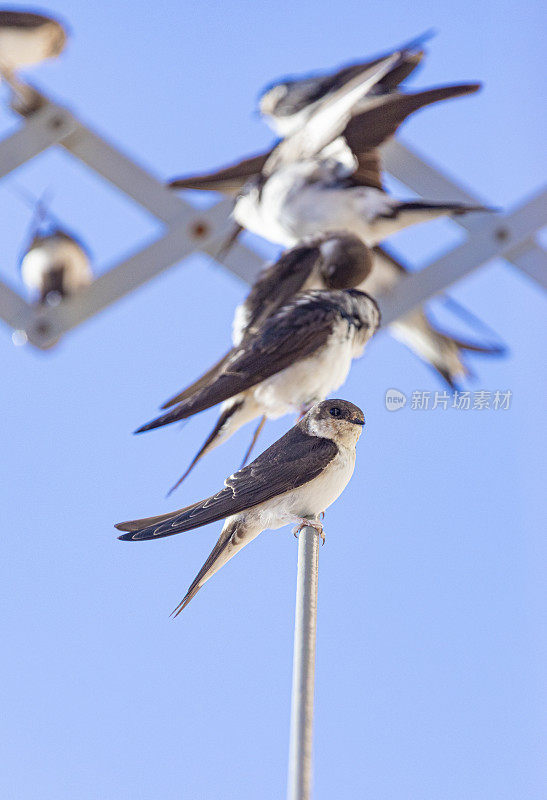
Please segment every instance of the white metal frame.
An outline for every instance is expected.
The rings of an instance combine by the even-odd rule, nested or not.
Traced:
[[[218,251],[232,228],[230,219],[231,201],[224,199],[206,211],[198,210],[81,121],[67,108],[40,93],[41,104],[39,109],[24,119],[18,130],[0,142],[0,179],[51,146],[61,146],[153,214],[164,226],[164,234],[100,274],[91,286],[53,308],[40,308],[27,302],[17,291],[0,280],[0,317],[26,340],[41,349],[47,348],[66,332],[195,251],[208,253],[245,281],[252,283],[264,260],[239,240],[226,255],[219,256]],[[468,232],[467,240],[422,269],[402,280],[389,295],[379,299],[384,326],[493,258],[501,256],[547,289],[547,252],[536,240],[537,232],[547,223],[547,188],[506,213],[468,215],[453,219]],[[482,202],[402,142],[392,140],[383,149],[385,170],[420,195],[432,200]]]

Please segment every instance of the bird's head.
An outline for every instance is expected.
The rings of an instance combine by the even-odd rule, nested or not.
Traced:
[[[322,262],[319,271],[327,289],[349,289],[360,285],[369,275],[373,266],[373,255],[371,249],[364,244],[357,236],[344,232],[331,234],[322,241],[320,248]]]
[[[278,104],[281,102],[286,95],[289,87],[287,83],[277,83],[272,86],[266,88],[259,98],[259,109],[261,114],[265,116],[275,115]]]
[[[51,56],[55,57],[61,54],[65,47],[67,42],[67,31],[59,22],[52,20],[48,27],[48,31],[50,39],[50,46]]]
[[[361,434],[365,423],[364,413],[359,407],[348,401],[340,399],[324,400],[316,404],[307,412],[302,421],[308,433],[316,436],[333,439],[337,444],[343,444],[347,446],[354,446]]]

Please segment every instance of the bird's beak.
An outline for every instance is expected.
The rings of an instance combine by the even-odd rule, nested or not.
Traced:
[[[351,423],[363,426],[365,425],[365,420],[356,419],[352,419],[348,421],[352,422]]]

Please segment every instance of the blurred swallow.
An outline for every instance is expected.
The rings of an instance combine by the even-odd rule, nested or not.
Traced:
[[[365,423],[363,411],[346,400],[329,400],[314,405],[295,426],[251,463],[225,480],[225,487],[209,498],[180,510],[154,517],[116,524],[116,529],[128,532],[118,538],[128,541],[155,539],[191,530],[221,519],[225,522],[218,541],[181,602],[172,613],[175,617],[184,609],[206,581],[240,550],[265,529],[276,529],[296,522],[295,536],[304,526],[313,526],[325,541],[319,517],[342,493],[353,474],[356,456],[356,445]]]
[[[299,292],[315,289],[346,289],[355,288],[364,282],[373,267],[373,253],[360,239],[343,231],[308,238],[291,249],[284,252],[277,261],[262,271],[245,300],[236,308],[233,324],[232,340],[234,345],[238,345],[246,334],[257,329],[264,321]]]
[[[337,90],[329,94],[318,103],[314,111],[302,126],[281,140],[272,150],[262,170],[261,176],[264,180],[281,169],[296,162],[316,157],[328,147],[330,156],[332,148],[336,148],[336,156],[343,160],[348,159],[353,165],[353,159],[345,143],[337,140],[343,133],[355,113],[363,96],[376,86],[401,58],[401,54],[397,52],[380,61],[373,67],[358,74]]]
[[[162,408],[171,410],[138,429],[138,434],[188,418],[221,402],[220,418],[175,488],[205,454],[226,440],[243,425],[256,418],[262,418],[253,443],[265,419],[277,418],[292,411],[303,413],[341,386],[346,380],[353,359],[361,355],[366,344],[379,326],[380,316],[376,302],[363,292],[352,290],[315,290],[299,293],[269,316],[257,329],[250,332],[210,370],[193,384],[166,402]]]
[[[64,48],[67,40],[67,31],[58,20],[45,15],[19,10],[0,9],[0,68],[8,73],[23,67],[34,65],[44,60],[58,56]]]
[[[56,305],[63,299],[77,292],[90,284],[93,278],[88,252],[81,242],[55,225],[46,232],[36,232],[21,261],[20,268],[23,281],[31,292],[36,294],[40,303],[50,305]]]
[[[361,96],[378,83],[400,56],[396,53],[378,62],[374,67],[360,73],[334,92],[325,97],[305,125],[277,143],[275,147],[266,153],[248,158],[239,163],[214,173],[171,180],[168,185],[175,189],[206,189],[240,194],[249,179],[254,183],[259,176],[263,181],[277,169],[285,164],[290,164],[299,159],[313,157],[332,144],[345,129],[351,118],[352,110]]]
[[[480,87],[476,84],[466,84],[406,94],[390,95],[383,105],[374,107],[340,122],[339,126],[330,118],[322,128],[322,120],[327,120],[327,111],[318,110],[299,131],[281,142],[266,159],[260,175],[247,180],[236,200],[233,216],[239,225],[269,240],[291,246],[305,236],[335,230],[346,230],[357,235],[370,247],[403,228],[445,215],[490,210],[482,206],[414,200],[407,201],[391,197],[383,188],[378,147],[391,137],[406,118],[421,107],[445,99],[475,92]],[[312,126],[319,127],[321,135],[308,135]],[[325,145],[313,153],[314,143]]]
[[[480,83],[440,87],[411,93],[397,93],[386,96],[382,105],[373,106],[352,116],[351,108],[341,115],[329,114],[330,107],[316,111],[300,131],[285,139],[270,151],[246,158],[235,164],[213,172],[175,179],[168,184],[175,189],[197,189],[218,191],[235,196],[234,217],[240,228],[245,228],[271,241],[290,247],[307,235],[344,229],[357,235],[368,245],[374,245],[403,228],[442,216],[492,210],[483,206],[415,200],[401,200],[390,196],[383,188],[380,148],[412,113],[430,104],[476,92]],[[350,103],[352,94],[343,94],[328,101],[334,108],[341,102]],[[322,145],[315,155],[313,149]],[[313,135],[307,136],[314,125]],[[359,81],[353,90],[358,91]]]
[[[367,92],[361,93],[361,97],[353,110],[365,111],[369,106],[378,105],[417,67],[424,53],[416,50],[433,34],[429,32],[402,47],[376,59],[348,66],[328,75],[314,76],[303,79],[292,79],[276,83],[264,91],[259,100],[259,107],[267,122],[283,137],[290,136],[303,126],[325,98],[343,89],[348,83],[364,73],[377,67],[388,60],[394,58],[385,74],[370,84]],[[243,159],[231,166],[213,172],[170,180],[169,187],[176,189],[198,189],[219,191],[230,194],[238,194],[247,180],[260,174],[272,150]]]
[[[378,83],[372,86],[359,102],[358,107],[360,112],[375,104],[381,104],[387,95],[397,90],[399,85],[418,67],[424,55],[422,45],[432,36],[432,32],[427,32],[421,36],[390,52],[372,60],[351,64],[329,73],[315,74],[300,78],[290,78],[275,82],[265,89],[259,98],[259,110],[265,120],[276,133],[283,137],[290,135],[303,126],[324,98],[343,87],[359,74],[378,65],[382,60],[399,53],[399,58]]]

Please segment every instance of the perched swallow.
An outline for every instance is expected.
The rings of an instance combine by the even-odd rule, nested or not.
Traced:
[[[357,288],[374,297],[387,295],[408,271],[385,247],[366,248],[359,238],[342,233],[315,237],[285,252],[276,263],[266,268],[259,277],[244,302],[237,308],[234,316],[232,342],[237,346],[248,331],[253,329],[297,292],[312,289],[330,289]],[[433,368],[452,389],[458,388],[458,380],[470,373],[462,357],[465,351],[486,355],[501,355],[506,351],[503,346],[467,341],[438,330],[428,318],[423,309],[416,309],[390,325],[392,335]]]
[[[22,67],[31,66],[44,60],[58,56],[64,48],[67,40],[67,32],[61,23],[55,19],[40,14],[17,10],[1,9],[0,14],[0,70],[10,73]]]
[[[259,328],[263,321],[299,292],[315,289],[346,289],[355,288],[364,282],[373,267],[373,251],[354,235],[343,232],[334,233],[307,238],[293,248],[285,251],[275,263],[265,268],[259,276],[245,300],[236,309],[233,322],[232,340],[234,345],[239,345],[244,335]]]
[[[31,292],[37,294],[39,302],[43,304],[56,305],[64,298],[73,294],[90,284],[93,278],[88,253],[82,243],[56,226],[44,233],[36,232],[28,249],[22,259],[20,266],[22,279]]]
[[[375,86],[398,61],[400,54],[396,53],[374,64],[375,66],[359,73],[336,91],[326,96],[319,104],[304,126],[279,142],[269,152],[246,159],[239,163],[214,173],[171,180],[169,187],[176,189],[207,189],[239,194],[250,177],[255,179],[259,176],[264,180],[283,164],[292,164],[295,160],[314,157],[326,147],[331,152],[333,144],[349,123],[356,104],[360,98]],[[344,144],[345,152],[349,149]]]
[[[421,48],[424,42],[431,37],[432,33],[428,32],[416,39],[388,53],[369,61],[351,64],[329,73],[315,74],[300,78],[290,78],[275,82],[264,90],[259,99],[259,110],[265,120],[276,133],[284,137],[290,135],[303,126],[324,98],[343,87],[351,80],[364,71],[374,67],[386,58],[399,53],[400,57],[386,75],[363,96],[359,102],[359,112],[374,104],[380,104],[387,95],[397,90],[399,85],[417,68],[425,54]]]
[[[463,353],[467,351],[479,354],[497,356],[502,355],[505,351],[504,346],[482,344],[465,340],[442,332],[433,326],[423,309],[415,309],[392,323],[389,329],[392,335],[432,367],[448,385],[452,389],[458,388],[459,379],[471,374],[463,359]],[[357,286],[360,290],[368,292],[374,296],[388,295],[398,282],[407,274],[408,270],[383,247],[375,247],[373,251],[374,255],[374,267],[364,281]]]
[[[239,226],[280,244],[291,246],[307,235],[344,229],[357,235],[370,247],[403,228],[445,215],[492,210],[481,206],[413,200],[400,200],[387,194],[383,187],[379,147],[393,135],[406,118],[419,109],[436,102],[476,92],[481,87],[478,83],[442,87],[411,93],[388,94],[383,103],[351,116],[351,109],[340,116],[328,114],[330,106],[315,112],[303,128],[266,153],[258,154],[215,172],[175,179],[168,184],[173,188],[212,190],[235,195],[234,217]],[[351,94],[342,94],[340,98],[328,99],[333,106],[350,100]],[[313,155],[314,145],[325,145]],[[315,130],[312,136],[308,136],[313,125]]]
[[[381,106],[376,106],[336,124],[322,109],[314,113],[304,127],[276,147],[267,158],[259,176],[247,181],[236,200],[233,218],[243,227],[271,241],[290,246],[306,235],[344,229],[357,235],[370,247],[403,228],[445,215],[490,210],[482,206],[414,200],[406,201],[391,197],[382,187],[380,156],[377,148],[395,133],[400,124],[417,109],[440,100],[477,91],[477,83],[404,94],[390,95]],[[309,135],[312,127],[319,128],[320,134]],[[324,146],[313,154],[314,143]]]
[[[341,386],[346,379],[353,359],[361,355],[366,344],[379,326],[380,316],[376,302],[363,292],[352,290],[315,291],[301,292],[274,312],[255,330],[244,336],[240,344],[236,346],[199,380],[164,404],[162,408],[174,408],[136,431],[141,433],[188,418],[221,402],[221,417],[175,488],[205,454],[226,440],[243,425],[256,418],[262,418],[253,440],[253,444],[265,419],[276,418],[291,412],[303,413]]]
[[[360,101],[353,107],[353,112],[364,111],[368,106],[377,105],[384,100],[384,96],[397,89],[399,85],[420,63],[424,53],[416,50],[432,34],[428,33],[390,53],[370,61],[356,64],[345,67],[332,74],[310,77],[303,79],[292,79],[276,83],[263,92],[259,100],[259,108],[266,121],[283,137],[290,136],[303,126],[325,98],[346,87],[349,81],[393,58],[389,70],[375,82],[370,83],[368,93],[362,91]],[[248,179],[259,176],[272,150],[243,159],[231,166],[209,173],[173,179],[168,185],[175,189],[198,189],[218,191],[230,194],[238,194]]]
[[[172,613],[175,617],[184,609],[206,581],[240,550],[265,529],[277,529],[291,523],[297,523],[295,534],[303,527],[310,525],[324,538],[323,528],[317,519],[342,493],[353,474],[356,456],[356,445],[365,423],[363,411],[349,401],[335,399],[315,404],[296,425],[251,463],[226,479],[224,488],[209,498],[180,510],[155,517],[116,524],[116,529],[129,532],[118,538],[129,541],[156,539],[191,530],[221,519],[225,522],[218,541],[181,602]]]

